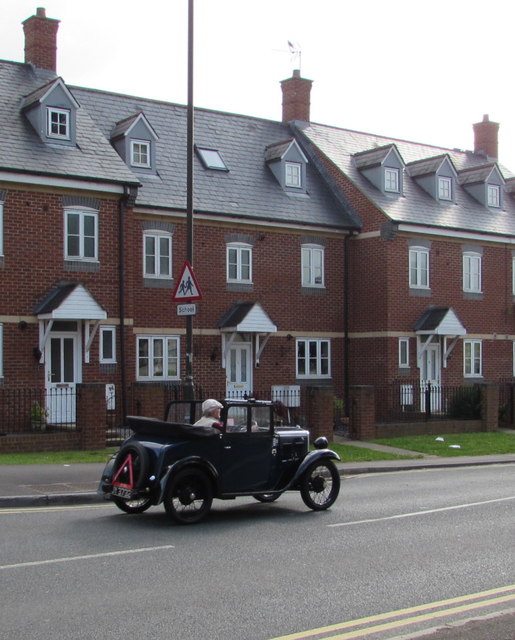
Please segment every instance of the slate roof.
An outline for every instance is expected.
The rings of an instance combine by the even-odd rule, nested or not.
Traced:
[[[358,170],[354,154],[377,149],[379,156],[387,146],[394,144],[406,164],[447,154],[458,172],[487,164],[485,157],[472,152],[449,149],[312,123],[295,122],[290,124],[301,140],[309,142],[331,160],[392,222],[442,228],[446,230],[503,235],[515,235],[515,201],[511,195],[505,194],[503,210],[487,209],[478,202],[462,187],[458,186],[456,190],[456,203],[435,200],[406,172],[404,182],[404,192],[402,196],[382,193]],[[505,180],[514,177],[512,173],[502,165],[498,166]]]
[[[314,163],[307,166],[307,197],[292,197],[282,189],[265,162],[268,147],[293,139],[289,126],[274,121],[196,108],[194,126],[194,141],[196,145],[219,151],[229,170],[223,172],[204,168],[198,157],[194,155],[194,208],[197,213],[221,214],[248,220],[260,220],[343,229],[356,226],[356,220],[346,210],[345,202],[337,198],[321,177]],[[158,136],[156,147],[157,173],[136,173],[143,187],[139,189],[136,205],[144,207],[184,210],[186,206],[187,128],[187,108],[182,105],[76,87],[69,87],[73,94],[109,140],[117,123],[141,111]]]
[[[34,102],[48,90],[50,81],[58,79],[54,72],[38,69],[29,64],[0,61],[0,89],[2,98],[0,102],[0,170],[3,170],[106,182],[128,183],[137,184],[139,180],[129,170],[84,109],[80,107],[77,112],[77,146],[57,145],[44,144],[22,111],[23,99],[28,96],[29,103]]]

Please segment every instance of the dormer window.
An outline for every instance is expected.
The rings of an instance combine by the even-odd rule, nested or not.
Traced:
[[[22,111],[43,142],[53,145],[74,146],[76,142],[77,132],[77,112],[80,106],[60,77],[48,83],[23,98],[21,107]]]
[[[131,147],[130,151],[131,165],[137,167],[142,167],[149,168],[151,165],[151,148],[150,141],[138,140],[131,140]]]
[[[385,194],[396,194],[401,195],[403,192],[403,173],[405,164],[396,147],[393,143],[383,147],[375,148],[361,152],[355,153],[353,157],[356,166],[362,175],[368,179],[375,187]]]
[[[111,133],[111,141],[115,149],[128,166],[132,167],[137,174],[149,174],[155,172],[156,168],[156,150],[158,137],[150,123],[141,111],[118,122]]]
[[[488,184],[487,189],[487,203],[489,207],[494,207],[499,208],[501,200],[500,193],[500,186],[496,185]]]
[[[300,163],[289,162],[285,162],[285,186],[287,187],[302,188],[302,167]]]
[[[399,169],[395,168],[385,168],[385,191],[390,192],[399,193]]]
[[[459,176],[460,183],[468,193],[485,207],[492,208],[501,208],[503,205],[503,189],[505,181],[497,165],[489,163],[460,171]]]
[[[438,196],[439,200],[443,200],[452,201],[452,179],[448,177],[444,177],[440,176],[438,179]]]
[[[307,197],[306,188],[307,168],[308,160],[295,139],[289,139],[281,142],[269,145],[265,151],[265,161],[279,184],[288,195],[294,197]]]
[[[70,138],[70,111],[66,109],[62,109],[51,107],[47,107],[47,133],[48,137],[69,140]]]

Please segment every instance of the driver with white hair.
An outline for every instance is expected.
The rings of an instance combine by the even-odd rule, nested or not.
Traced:
[[[194,423],[194,426],[208,426],[222,429],[221,416],[221,409],[224,407],[221,403],[214,399],[206,399],[202,405],[202,417],[198,421]]]

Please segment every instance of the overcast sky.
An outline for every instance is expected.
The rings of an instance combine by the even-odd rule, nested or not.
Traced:
[[[298,62],[289,51],[288,40],[301,50],[301,74],[314,81],[311,97],[311,121],[449,148],[473,149],[472,123],[480,121],[485,113],[501,125],[499,136],[500,160],[515,173],[514,40],[515,1],[511,0],[259,0],[195,0],[195,64],[194,101],[196,106],[278,120],[282,117],[280,81],[290,76]],[[67,83],[185,104],[187,100],[187,42],[188,0],[7,0],[0,0],[0,58],[22,62],[24,42],[21,22],[44,5],[47,17],[59,19],[57,71]]]

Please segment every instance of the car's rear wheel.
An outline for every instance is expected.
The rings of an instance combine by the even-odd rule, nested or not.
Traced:
[[[310,509],[317,510],[323,510],[329,508],[335,501],[338,496],[340,487],[340,478],[338,470],[333,462],[329,460],[318,460],[311,464],[301,478],[300,488],[301,496],[304,502]]]
[[[272,494],[272,493],[265,493],[261,494],[254,494],[253,497],[257,500],[263,503],[269,503],[273,502],[278,499],[281,494],[277,493]]]
[[[148,453],[144,446],[138,442],[134,441],[122,447],[118,453],[113,468],[113,472],[112,483],[129,489],[140,489],[148,476],[149,462],[149,458]]]
[[[204,471],[194,468],[187,468],[178,472],[169,480],[164,498],[164,507],[169,517],[179,524],[191,524],[199,522],[207,515],[211,507],[213,496],[211,481]]]
[[[142,513],[148,509],[152,504],[150,498],[146,497],[143,497],[131,499],[125,499],[117,496],[113,496],[112,499],[118,508],[126,513],[131,514],[135,514]]]

